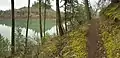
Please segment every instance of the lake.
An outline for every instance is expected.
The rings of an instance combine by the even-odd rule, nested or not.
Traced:
[[[37,32],[39,32],[39,20],[33,19],[31,21],[30,19],[29,28],[30,29],[32,29],[36,31]],[[27,25],[26,21],[28,20],[23,20],[17,19],[19,20],[15,20],[15,24],[17,28],[18,27],[26,28],[26,23]],[[46,24],[45,27],[46,25],[45,30],[47,30],[54,26],[55,24],[55,20],[46,20]],[[11,26],[12,23],[11,20],[7,20],[9,19],[5,20],[0,20],[0,24],[5,24],[7,26]],[[43,19],[42,21],[42,27],[43,25]]]
[[[11,38],[11,20],[0,20],[0,34],[3,35],[4,37]],[[39,34],[39,20],[34,19],[30,20],[30,24],[29,24],[29,31],[28,32],[29,34],[28,35],[32,37],[37,36]],[[55,20],[46,20],[46,27],[45,27],[46,33],[49,33],[50,35],[53,35],[54,33],[56,33],[56,26],[55,26]],[[25,36],[25,33],[26,33],[26,20],[15,20],[16,23],[15,24],[16,27],[20,27],[21,30],[23,31],[21,32]],[[43,26],[43,23],[42,23],[42,26]],[[43,21],[42,21],[43,22]]]

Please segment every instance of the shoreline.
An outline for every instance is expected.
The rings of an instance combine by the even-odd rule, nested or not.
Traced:
[[[27,17],[15,17],[15,20],[27,20]],[[0,20],[11,20],[11,17],[0,17]],[[30,17],[30,19],[35,20],[39,20],[39,17]],[[56,18],[46,18],[46,20],[56,20]],[[44,20],[43,17],[42,20]]]

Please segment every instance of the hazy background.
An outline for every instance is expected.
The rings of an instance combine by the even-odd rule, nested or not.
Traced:
[[[11,8],[11,2],[10,1],[12,0],[0,0],[0,10],[7,10]],[[20,8],[24,6],[27,6],[28,2],[28,0],[15,0],[15,7],[16,9]],[[56,0],[52,1],[51,5],[52,3],[52,9],[56,10],[54,9],[56,8],[55,5],[56,7],[55,3],[56,5],[55,1]],[[97,0],[90,0],[91,5],[94,6],[96,1],[99,1]],[[33,1],[38,1],[36,0],[31,0],[31,5],[35,2]],[[79,0],[80,3],[82,0]],[[62,2],[61,5],[63,4]],[[62,8],[61,10],[63,10]]]

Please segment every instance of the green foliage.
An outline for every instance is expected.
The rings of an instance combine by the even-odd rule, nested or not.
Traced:
[[[22,30],[19,28],[16,29],[15,37],[16,47],[15,45],[16,49],[16,52],[19,56],[24,53],[24,47],[25,43],[24,45],[25,37],[21,34]]]
[[[86,33],[87,29],[88,29],[86,24],[84,25],[82,25],[78,28],[77,28],[71,32],[61,37],[58,36],[50,39],[47,39],[47,40],[42,46],[40,49],[41,49],[40,57],[43,58],[56,58],[54,57],[62,58],[60,57],[65,58],[86,58],[87,54],[86,45],[86,35],[87,31]]]
[[[119,21],[120,19],[120,7],[119,9],[120,5],[119,3],[114,3],[116,4],[111,4],[107,7],[101,10],[100,15],[103,16],[104,16],[108,19],[114,20],[116,17]]]
[[[120,41],[119,37],[120,39],[119,33],[120,35],[120,29],[119,31],[120,26],[110,24],[106,23],[103,23],[102,21],[101,26],[101,28],[100,26],[102,40],[104,41],[104,45],[106,49],[107,53],[107,58],[119,58],[120,56]],[[108,24],[106,25],[103,24]]]
[[[33,5],[31,6],[34,7],[38,8],[39,6],[39,2],[35,1]],[[47,9],[51,9],[51,7],[50,3],[47,3],[46,6]],[[41,4],[42,9],[43,8],[45,7],[45,3],[43,1]]]
[[[84,12],[86,12],[85,8],[83,4],[80,4],[76,6],[75,6],[74,10],[75,8],[75,14],[74,12],[75,16],[75,20],[79,21],[77,22],[84,21],[88,18],[86,18],[86,13]]]
[[[9,48],[10,44],[9,40],[0,35],[0,58],[4,56],[8,56],[9,54]]]
[[[119,58],[120,56],[120,35],[119,37],[120,33],[120,27],[119,22],[120,16],[119,18],[120,12],[120,7],[119,9],[120,4],[110,4],[108,7],[101,11],[101,13],[102,17],[106,17],[102,20],[101,21],[100,23],[101,27],[100,25],[101,34],[100,34],[102,39],[104,43],[104,45],[106,49],[107,54],[107,58]],[[118,21],[115,21],[116,18]],[[106,16],[103,16],[104,15]]]

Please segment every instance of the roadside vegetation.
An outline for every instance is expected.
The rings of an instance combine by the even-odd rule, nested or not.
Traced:
[[[107,53],[105,54],[107,54],[107,58],[119,58],[120,56],[120,35],[119,37],[120,31],[120,10],[119,6],[120,8],[120,3],[113,3],[109,5],[107,5],[109,6],[105,8],[100,12],[101,14],[101,19],[100,26],[101,34],[100,34],[102,39],[104,43],[105,48]]]
[[[60,58],[86,58],[87,56],[87,49],[86,44],[87,42],[86,37],[88,28],[87,23],[85,24],[78,26],[80,27],[75,27],[77,28],[72,30],[74,31],[69,32],[69,33],[62,36],[63,37],[59,36],[52,38],[48,39],[42,46],[40,50],[41,50],[40,56],[38,57],[43,58],[57,58],[55,57]]]

